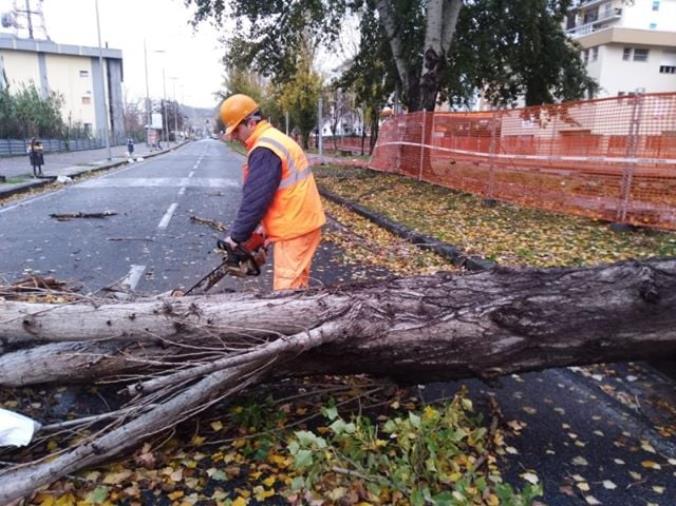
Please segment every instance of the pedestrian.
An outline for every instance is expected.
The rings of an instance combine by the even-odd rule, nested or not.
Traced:
[[[128,156],[130,158],[132,157],[134,150],[134,142],[132,138],[128,138],[127,144]]]
[[[39,139],[33,137],[31,139],[28,151],[30,163],[32,167],[33,176],[37,177],[42,175],[42,167],[44,164],[44,149]]]
[[[272,126],[263,116],[256,102],[247,95],[237,94],[226,99],[220,106],[220,117],[227,128],[224,136],[242,143],[247,149],[247,163],[243,168],[243,196],[236,218],[225,240],[232,248],[247,240],[260,225],[267,237],[267,242],[274,244],[273,290],[308,288],[311,263],[321,237],[321,228],[326,221],[316,184],[307,159],[302,149],[295,141]]]

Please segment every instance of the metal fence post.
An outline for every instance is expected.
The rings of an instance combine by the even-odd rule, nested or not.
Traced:
[[[497,128],[497,116],[496,111],[493,110],[491,126],[491,138],[489,148],[490,157],[489,158],[489,171],[486,198],[486,204],[494,204],[493,196],[494,194],[495,164],[495,157],[497,146],[496,132]]]
[[[426,124],[426,119],[427,111],[423,109],[422,116],[423,116],[420,140],[420,151],[419,168],[418,181],[422,180],[422,176],[424,159],[424,151]]]
[[[644,96],[640,93],[636,93],[633,98],[632,105],[631,116],[628,133],[626,155],[627,163],[623,171],[621,185],[620,199],[617,212],[617,222],[621,224],[625,224],[631,195],[631,189],[633,176],[637,163],[636,157],[638,149],[640,125],[643,107],[643,102]]]

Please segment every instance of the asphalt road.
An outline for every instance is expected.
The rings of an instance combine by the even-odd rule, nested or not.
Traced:
[[[127,166],[103,176],[84,181],[55,192],[32,198],[0,209],[0,276],[11,282],[27,272],[53,275],[60,279],[73,279],[85,284],[85,290],[93,292],[124,279],[136,291],[152,293],[190,284],[216,264],[218,259],[209,253],[219,234],[208,227],[190,222],[190,216],[195,215],[228,223],[233,220],[240,198],[240,169],[243,159],[218,141],[206,140],[190,144],[172,153]],[[59,221],[49,216],[53,213],[94,213],[110,211],[118,214],[101,219],[83,218]]]

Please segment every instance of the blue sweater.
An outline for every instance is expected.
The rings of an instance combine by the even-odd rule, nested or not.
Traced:
[[[248,176],[243,188],[243,197],[235,220],[230,230],[230,237],[237,242],[242,242],[247,240],[262,220],[279,186],[282,176],[282,165],[281,160],[270,148],[258,147],[251,152],[248,158]]]

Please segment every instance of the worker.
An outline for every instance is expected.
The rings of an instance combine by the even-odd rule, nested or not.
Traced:
[[[274,245],[273,290],[300,289],[308,288],[311,263],[321,237],[321,228],[326,221],[316,184],[307,159],[301,147],[292,139],[275,128],[263,117],[257,103],[249,96],[236,94],[223,101],[220,108],[220,117],[226,128],[225,137],[239,142],[247,148],[248,155],[244,170],[243,197],[235,220],[224,241],[234,248],[248,239],[261,226],[269,242]]]

